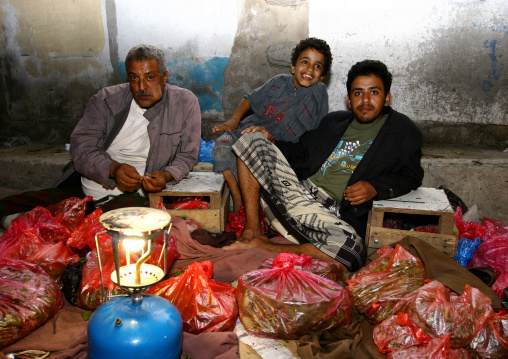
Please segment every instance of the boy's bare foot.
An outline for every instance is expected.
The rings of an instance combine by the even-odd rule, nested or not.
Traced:
[[[213,133],[221,132],[227,130],[228,130],[232,131],[237,129],[239,121],[236,120],[232,118],[227,121],[218,125],[214,126],[212,130]]]

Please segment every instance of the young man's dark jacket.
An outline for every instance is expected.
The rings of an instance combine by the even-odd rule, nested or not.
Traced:
[[[372,200],[355,206],[343,199],[340,208],[341,218],[353,226],[359,235],[365,238],[368,213],[374,200],[383,200],[403,195],[421,186],[424,172],[420,164],[423,137],[421,132],[415,124],[406,116],[394,110],[390,107],[385,107],[384,113],[388,113],[388,118],[364,156],[349,179],[348,186],[362,180],[370,183],[379,194]],[[294,143],[275,141],[275,143],[285,156],[300,180],[308,178],[318,170],[335,148],[349,125],[353,119],[353,113],[348,111],[338,111],[330,113],[323,118],[319,127],[304,134],[298,143]]]

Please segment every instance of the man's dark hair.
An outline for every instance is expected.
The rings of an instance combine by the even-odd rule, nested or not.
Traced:
[[[392,74],[388,71],[387,66],[383,63],[379,61],[375,60],[363,60],[365,61],[358,62],[350,69],[348,73],[346,86],[348,95],[351,95],[351,89],[353,81],[359,76],[367,76],[373,74],[381,78],[384,88],[386,95],[390,92],[392,81]]]
[[[316,50],[324,55],[324,60],[322,76],[325,76],[329,71],[331,67],[332,61],[332,56],[330,48],[328,44],[323,40],[315,38],[306,38],[308,39],[301,40],[297,46],[293,49],[291,57],[291,64],[295,66],[299,55],[306,49],[311,48]]]
[[[161,72],[161,76],[165,76],[164,75],[167,70],[166,67],[165,56],[164,51],[156,46],[147,44],[141,44],[133,47],[126,56],[125,65],[126,68],[131,61],[137,61],[156,60],[159,66]]]

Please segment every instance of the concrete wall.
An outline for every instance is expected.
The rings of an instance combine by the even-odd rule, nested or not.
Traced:
[[[454,143],[508,146],[508,103],[506,93],[508,86],[508,2],[504,0],[436,0],[414,1],[392,0],[388,1],[367,1],[360,4],[353,2],[330,2],[310,1],[310,33],[331,43],[334,60],[329,89],[331,109],[344,109],[345,78],[350,67],[356,62],[367,58],[378,59],[386,63],[394,75],[394,83],[392,89],[392,105],[417,121],[425,132],[427,141],[437,143]]]
[[[142,2],[131,0],[0,0],[0,128],[0,140],[19,134],[65,141],[80,116],[89,97],[102,87],[126,80],[123,60],[130,47],[141,42],[155,43],[166,51],[170,73],[169,82],[193,90],[198,97],[203,111],[203,138],[209,139],[211,126],[230,116],[242,96],[277,73],[289,72],[288,59],[294,43],[307,36],[321,37],[330,44],[334,58],[331,77],[327,78],[331,110],[345,109],[345,76],[351,65],[364,58],[375,58],[386,62],[395,75],[392,91],[394,107],[411,116],[424,131],[428,143],[449,143],[508,147],[508,78],[505,57],[508,52],[508,3],[504,0],[432,0],[418,1],[396,0],[387,1],[365,0],[360,4],[331,0],[146,0]]]

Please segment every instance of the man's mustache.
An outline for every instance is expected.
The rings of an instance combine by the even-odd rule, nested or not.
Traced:
[[[152,96],[154,95],[150,92],[146,91],[139,91],[134,95],[137,96]]]

